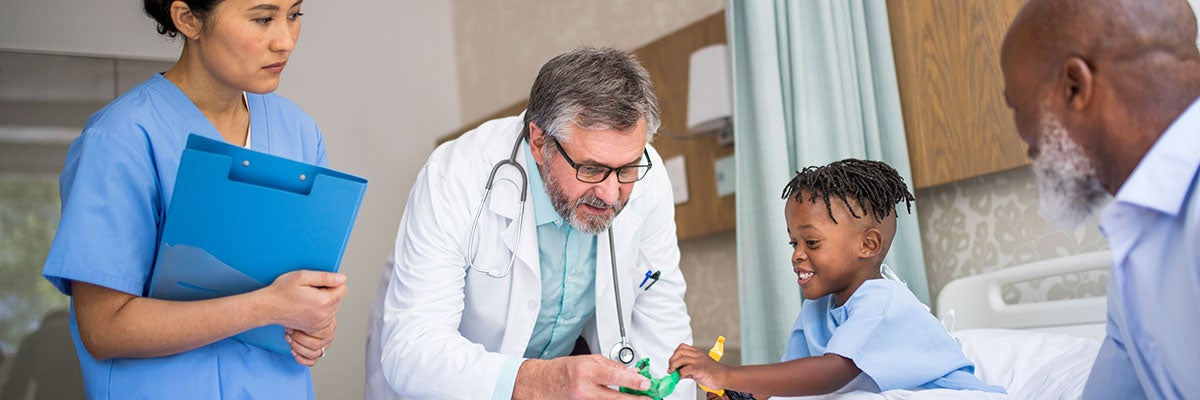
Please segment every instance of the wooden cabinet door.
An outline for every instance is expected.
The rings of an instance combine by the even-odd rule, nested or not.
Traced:
[[[1030,162],[1025,155],[1025,147],[1017,135],[1010,110],[1005,105],[1003,94],[1004,84],[1000,66],[999,49],[1008,27],[1024,0],[888,0],[888,13],[904,120],[915,188],[924,188],[1026,165]]]

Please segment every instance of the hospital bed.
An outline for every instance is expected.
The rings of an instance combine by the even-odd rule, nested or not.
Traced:
[[[894,390],[877,393],[843,390],[831,395],[806,397],[801,399],[870,400],[975,399],[1078,399],[1105,334],[1106,301],[1104,297],[1058,300],[1026,304],[1006,304],[1002,297],[1003,289],[1010,285],[1062,275],[1100,269],[1108,269],[1111,264],[1111,254],[1106,250],[1029,263],[952,281],[943,288],[938,298],[938,314],[962,346],[965,356],[977,365],[975,373],[986,383],[1005,387],[1010,396],[1000,396],[976,392],[941,390],[910,391]]]

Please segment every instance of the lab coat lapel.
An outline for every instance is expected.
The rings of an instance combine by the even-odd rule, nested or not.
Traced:
[[[533,207],[532,196],[528,195],[524,204],[520,202],[522,177],[520,171],[510,166],[504,166],[497,173],[490,202],[490,211],[508,219],[509,223],[501,234],[503,240],[510,252],[515,252],[520,264],[533,272],[536,279],[540,279],[540,268],[536,268],[539,262],[537,254],[536,223]],[[529,174],[523,154],[518,153],[517,161]],[[528,187],[528,180],[524,178],[525,186]],[[517,245],[520,240],[521,246]]]
[[[506,327],[500,347],[502,353],[514,355],[523,354],[531,336],[536,320],[541,292],[536,223],[531,196],[527,196],[524,206],[520,202],[522,183],[528,188],[528,180],[522,178],[521,172],[511,166],[504,166],[497,172],[488,210],[509,220],[500,235],[509,252],[517,254],[509,279],[513,288],[507,301]],[[491,151],[487,158],[493,163],[509,157],[510,146],[516,139],[516,134],[504,134],[503,151]],[[525,171],[529,171],[524,154],[518,152],[516,161]],[[519,131],[519,125],[510,128]]]
[[[597,235],[596,286],[595,298],[596,310],[597,334],[600,341],[598,348],[605,353],[619,339],[614,284],[620,285],[622,312],[627,329],[630,329],[630,318],[635,294],[629,280],[633,278],[630,271],[636,270],[633,265],[638,259],[638,249],[635,242],[636,231],[641,225],[641,216],[635,213],[623,214],[614,220],[612,229],[619,282],[613,283],[611,256],[607,232]]]
[[[612,231],[618,265],[618,274],[626,276],[626,271],[635,270],[632,265],[637,259],[639,250],[635,241],[636,233],[642,224],[642,216],[633,209],[638,204],[637,199],[641,197],[642,192],[638,190],[639,186],[635,185],[626,206],[626,210],[614,219]],[[607,232],[597,235],[597,283],[596,288],[597,304],[602,304],[601,299],[608,303],[612,303],[611,285],[612,281],[611,257]],[[622,303],[626,301],[628,293],[623,293]],[[621,281],[627,281],[627,277],[620,276]],[[622,286],[623,289],[629,286]]]
[[[527,201],[524,207],[524,217],[510,217],[510,222],[501,235],[510,252],[516,252],[517,259],[509,277],[512,287],[508,300],[505,332],[499,350],[506,354],[519,356],[523,354],[530,340],[537,316],[541,298],[540,269],[535,221],[532,201]],[[519,190],[506,195],[512,200],[511,210],[518,210],[513,214],[520,214]]]

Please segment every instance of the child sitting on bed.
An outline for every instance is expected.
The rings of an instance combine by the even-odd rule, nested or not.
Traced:
[[[670,360],[670,369],[708,388],[723,388],[763,396],[793,396],[827,394],[844,387],[875,392],[897,389],[915,390],[937,388],[975,390],[1003,393],[1003,388],[984,384],[972,374],[974,367],[948,333],[902,282],[882,278],[883,262],[896,231],[895,206],[903,200],[911,213],[912,195],[896,171],[882,162],[848,159],[820,167],[808,167],[798,173],[783,190],[789,244],[793,247],[791,265],[806,300],[794,325],[782,363],[729,368],[711,359],[706,352],[681,343]],[[858,387],[846,387],[853,380]]]

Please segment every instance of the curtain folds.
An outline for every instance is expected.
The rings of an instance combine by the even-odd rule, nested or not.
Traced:
[[[737,242],[743,364],[773,363],[780,359],[802,299],[790,266],[781,192],[796,170],[811,165],[823,165],[846,157],[885,161],[897,170],[913,188],[884,0],[789,1],[783,0],[729,0],[726,10],[733,79],[737,199]],[[909,215],[901,205],[897,235],[885,262],[901,276],[920,300],[930,303],[915,207]]]

